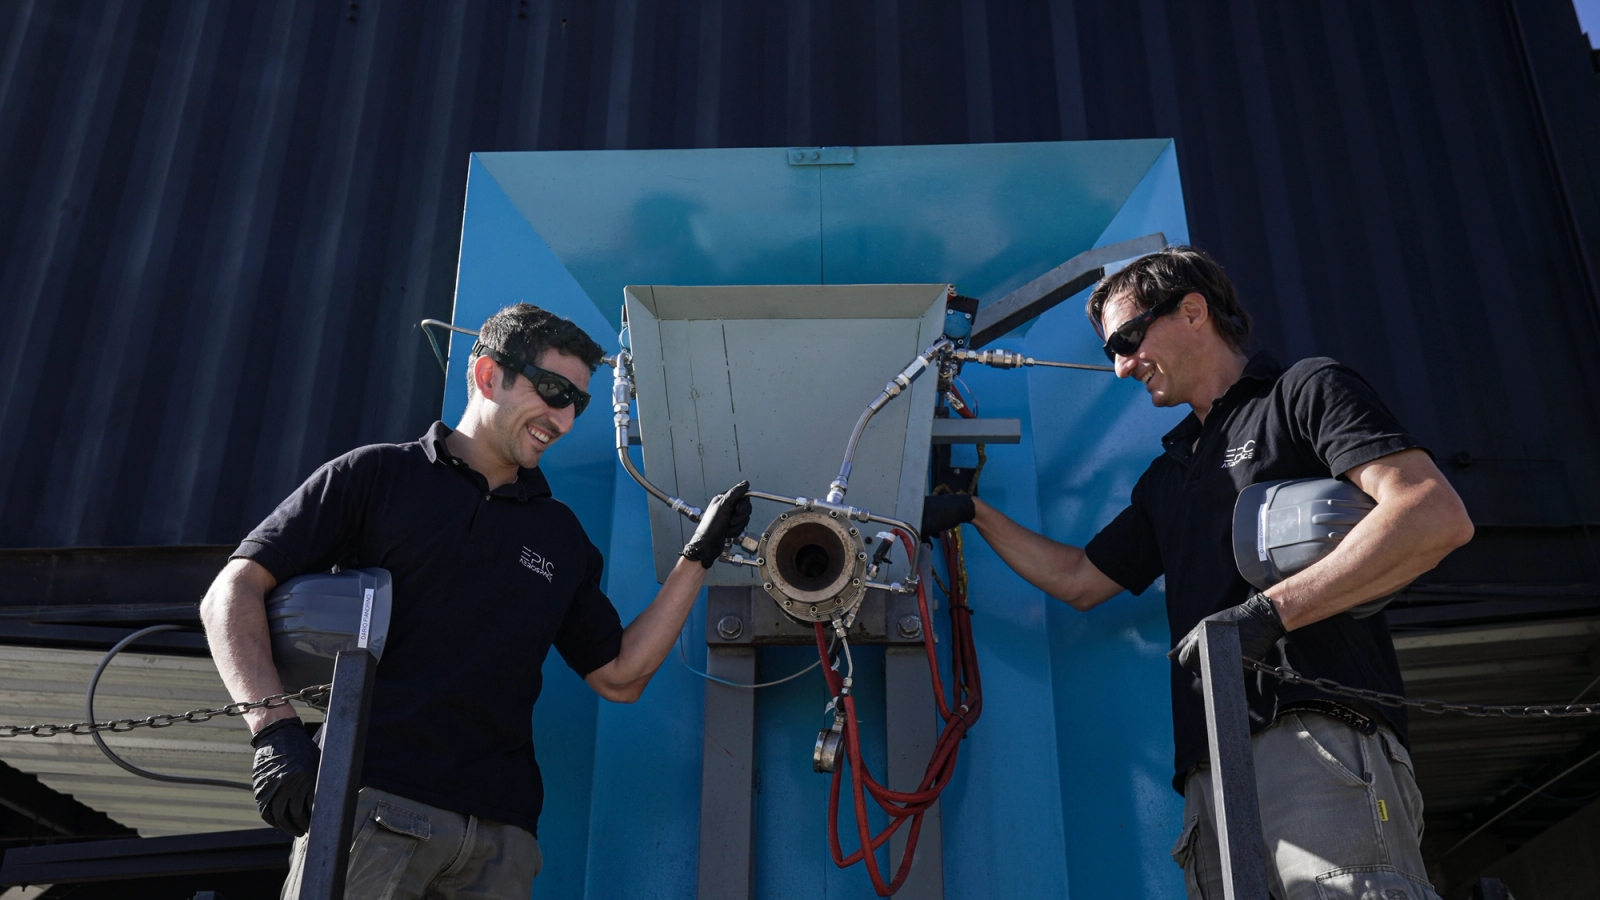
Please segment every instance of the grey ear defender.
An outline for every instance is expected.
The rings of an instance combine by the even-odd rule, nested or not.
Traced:
[[[1351,483],[1335,478],[1304,478],[1261,482],[1243,489],[1236,500],[1233,525],[1233,547],[1236,564],[1244,579],[1261,591],[1327,557],[1349,531],[1376,507],[1376,501]],[[1353,618],[1363,618],[1381,611],[1400,591],[1347,610]]]
[[[392,612],[391,574],[383,568],[370,568],[300,576],[287,580],[272,591],[266,601],[266,612],[274,661],[286,691],[294,692],[310,686],[331,683],[337,652],[365,648],[381,661]],[[313,705],[323,709],[326,701]]]

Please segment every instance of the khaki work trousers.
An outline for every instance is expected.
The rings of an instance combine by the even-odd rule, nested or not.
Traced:
[[[1283,714],[1272,726],[1253,737],[1252,743],[1270,892],[1276,900],[1439,900],[1427,877],[1420,850],[1423,806],[1408,752],[1385,726],[1368,736],[1338,720],[1309,711]],[[1201,764],[1186,779],[1184,827],[1171,855],[1183,867],[1189,900],[1222,900],[1224,895],[1209,767]]]
[[[366,786],[359,791],[346,883],[346,900],[527,900],[543,860],[536,838],[525,829],[437,808]],[[310,836],[296,838],[291,851],[289,876],[282,889],[281,900],[297,900]]]

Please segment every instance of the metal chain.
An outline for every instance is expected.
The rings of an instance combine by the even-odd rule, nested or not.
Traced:
[[[1323,692],[1392,707],[1407,707],[1434,714],[1457,713],[1473,717],[1558,718],[1600,715],[1600,702],[1580,704],[1550,705],[1491,705],[1472,703],[1451,703],[1439,700],[1420,698],[1414,699],[1399,695],[1369,689],[1350,687],[1326,678],[1308,678],[1287,667],[1274,667],[1253,659],[1244,658],[1244,668],[1267,674],[1286,683],[1314,687]]]
[[[331,690],[331,683],[308,687],[298,692],[276,694],[257,701],[232,703],[218,708],[192,710],[179,714],[159,714],[140,719],[123,718],[104,722],[79,722],[68,725],[40,724],[30,726],[12,725],[0,725],[0,738],[11,738],[25,735],[40,738],[48,738],[63,734],[84,736],[99,732],[124,733],[140,727],[161,728],[184,722],[191,723],[205,722],[217,716],[235,717],[255,709],[271,709],[286,705],[293,701],[311,702],[328,694]]]

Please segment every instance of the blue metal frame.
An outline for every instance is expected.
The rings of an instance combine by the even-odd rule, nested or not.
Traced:
[[[1189,234],[1171,141],[860,148],[852,166],[791,166],[783,149],[477,154],[471,162],[454,321],[473,328],[501,305],[527,299],[568,316],[610,346],[624,284],[872,283],[953,281],[967,294],[990,301],[1085,249],[1160,230],[1177,242]],[[1169,644],[1159,589],[1079,615],[1024,584],[978,539],[967,541],[977,641],[985,664],[986,714],[963,748],[959,775],[944,798],[947,895],[1182,897],[1181,875],[1166,855],[1179,826],[1181,799],[1170,790],[1171,730],[1165,652]],[[553,656],[534,722],[548,794],[540,835],[547,859],[536,897],[689,897],[695,889],[703,693],[700,680],[670,659],[636,706],[602,704]],[[1030,370],[1025,374],[970,368],[964,376],[987,416],[1016,416],[1025,424],[1022,444],[989,448],[983,495],[1026,525],[1080,544],[1117,512],[1172,421],[1172,411],[1152,411],[1141,390],[1094,373]],[[872,897],[865,874],[833,868],[823,841],[826,780],[810,772],[809,752],[825,697],[819,683],[801,680],[758,697],[757,896]],[[606,588],[626,621],[655,594],[644,497],[610,457],[608,417],[591,413],[545,458],[546,475],[607,555]],[[995,344],[1043,358],[1095,361],[1099,349],[1077,297]],[[443,417],[452,422],[464,405],[465,338],[453,341]],[[798,650],[762,650],[763,677],[805,666]],[[881,719],[867,711],[867,754],[882,766]],[[882,707],[881,684],[860,691],[868,710]],[[687,627],[690,636],[704,633],[703,603]],[[704,661],[703,643],[685,640],[696,666]]]

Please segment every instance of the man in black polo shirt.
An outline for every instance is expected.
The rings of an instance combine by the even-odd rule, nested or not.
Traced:
[[[1120,377],[1142,381],[1156,406],[1190,405],[1192,413],[1162,439],[1165,450],[1135,484],[1130,505],[1081,550],[1031,532],[980,500],[963,496],[931,498],[924,533],[970,521],[1008,564],[1036,587],[1084,611],[1126,590],[1139,594],[1164,574],[1169,622],[1179,660],[1171,666],[1177,788],[1186,798],[1185,824],[1172,856],[1183,868],[1191,900],[1222,898],[1221,863],[1213,821],[1204,711],[1193,644],[1196,625],[1209,616],[1237,621],[1245,655],[1358,687],[1403,693],[1399,668],[1384,616],[1353,618],[1344,611],[1400,589],[1472,537],[1472,525],[1459,499],[1417,440],[1404,430],[1360,375],[1328,358],[1305,359],[1285,370],[1264,353],[1245,356],[1251,322],[1228,278],[1211,258],[1190,247],[1173,247],[1137,260],[1097,285],[1087,308]],[[1421,805],[1405,743],[1405,712],[1359,704],[1256,674],[1246,679],[1270,887],[1277,900],[1349,898],[1435,898],[1420,855]],[[1347,479],[1377,500],[1377,506],[1327,557],[1263,592],[1254,590],[1235,568],[1231,533],[1235,501],[1242,488],[1266,480],[1331,476]]]
[[[393,608],[385,652],[376,676],[347,888],[348,898],[527,897],[542,863],[535,835],[544,789],[533,747],[531,712],[541,688],[541,667],[552,644],[598,695],[615,702],[635,702],[675,641],[713,562],[749,521],[744,482],[709,502],[699,527],[652,604],[625,629],[601,588],[602,558],[571,510],[554,498],[537,464],[548,447],[568,431],[590,398],[585,390],[603,351],[575,325],[534,306],[518,303],[486,321],[468,363],[469,401],[455,431],[437,422],[415,443],[364,446],[323,465],[244,540],[201,604],[213,656],[234,700],[254,699],[283,691],[270,651],[263,599],[276,584],[296,575],[339,568],[385,567],[393,576]],[[257,751],[253,783],[264,820],[297,836],[284,897],[297,897],[306,846],[318,751],[290,707],[247,713]]]

